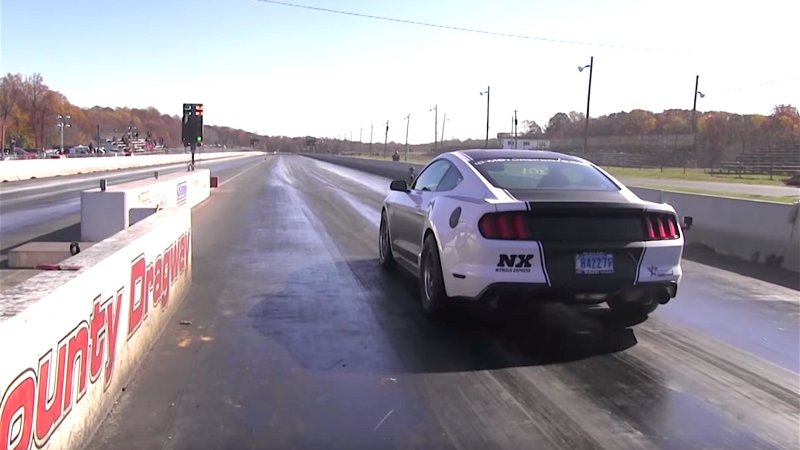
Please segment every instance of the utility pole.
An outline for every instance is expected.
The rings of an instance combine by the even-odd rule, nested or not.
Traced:
[[[363,150],[363,127],[360,127],[359,138],[359,144],[358,148],[359,150],[359,155]]]
[[[408,142],[409,129],[410,121],[410,112],[406,117],[407,127],[406,131],[405,148],[405,159],[407,162],[408,158],[409,149]]]
[[[514,110],[513,126],[514,138],[514,149],[518,149],[518,128],[517,130],[518,123],[517,114],[518,110]]]
[[[373,132],[374,124],[371,124],[370,131],[370,148],[369,146],[370,156],[374,155],[373,154]]]
[[[487,91],[481,92],[480,95],[486,94],[487,98],[487,112],[486,131],[486,135],[485,148],[489,149],[488,148],[489,144],[489,132],[490,126],[489,128],[490,120],[490,86],[487,86]]]
[[[512,115],[511,120],[511,124],[510,131],[511,129],[510,135],[513,136],[514,134],[514,118]],[[514,147],[512,148],[516,148],[516,141],[514,141]],[[501,145],[505,148],[504,146],[505,144],[501,142]]]
[[[434,108],[433,108],[428,111],[434,111],[435,113],[435,117],[434,148],[434,155],[438,154],[438,147],[437,143],[438,135],[438,105],[435,105]]]
[[[443,141],[444,143],[445,135],[444,131],[445,129],[447,119],[446,117],[446,113],[444,113],[443,118],[443,122],[440,140],[438,141],[442,144],[442,148],[444,151]]]
[[[98,153],[101,147],[100,140],[100,124],[97,124],[96,127],[96,132],[97,148]]]
[[[389,123],[388,119],[386,122],[385,131],[385,137],[384,154],[384,158],[387,157],[388,136]]]

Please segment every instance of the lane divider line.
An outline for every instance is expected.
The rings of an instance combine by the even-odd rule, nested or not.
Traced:
[[[219,183],[219,187],[221,187],[237,178],[242,175],[259,166],[269,160],[265,159],[263,160],[262,160],[258,163],[252,166],[251,166],[243,171],[238,173],[232,177]]]

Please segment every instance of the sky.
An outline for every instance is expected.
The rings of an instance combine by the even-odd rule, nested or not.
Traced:
[[[633,110],[692,109],[695,76],[700,75],[698,110],[767,115],[777,103],[800,107],[800,60],[797,49],[800,0],[763,0],[756,2],[705,0],[644,1],[640,0],[400,0],[285,0],[297,4],[411,21],[525,36],[518,38],[445,29],[316,11],[255,0],[140,0],[132,3],[115,0],[0,0],[0,73],[42,73],[46,84],[79,106],[154,107],[167,114],[180,115],[183,102],[205,104],[205,124],[232,126],[265,135],[343,137],[366,141],[382,142],[385,123],[389,120],[389,141],[405,142],[406,116],[410,114],[409,143],[432,142],[435,131],[447,139],[484,138],[486,131],[486,96],[479,94],[489,88],[490,136],[509,131],[515,109],[519,119],[545,124],[556,112],[586,111],[589,72],[577,69],[593,60],[590,116]],[[438,129],[435,124],[434,106],[438,106]]]

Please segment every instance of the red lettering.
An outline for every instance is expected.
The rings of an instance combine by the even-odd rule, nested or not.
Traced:
[[[68,412],[71,408],[73,404],[73,394],[75,394],[75,403],[83,397],[87,389],[87,377],[88,355],[89,335],[88,328],[85,322],[82,322],[75,333],[69,338],[67,362],[68,362],[63,407],[63,412]],[[75,382],[76,378],[78,383],[76,392]]]
[[[103,360],[106,353],[105,349],[106,333],[107,328],[106,323],[106,314],[105,309],[100,306],[99,296],[94,300],[93,311],[90,324],[91,330],[91,337],[90,368],[89,374],[90,378],[93,383],[97,380],[101,372]]]
[[[131,269],[129,305],[130,303],[129,316],[128,339],[133,335],[140,325],[144,316],[146,299],[145,292],[145,279],[146,265],[144,255],[140,255],[133,263]],[[109,326],[111,323],[111,316],[109,316]],[[109,342],[115,342],[112,338]]]
[[[104,382],[106,390],[111,382],[115,367],[115,363],[117,344],[117,340],[119,325],[119,313],[122,307],[123,291],[122,287],[117,293],[115,302],[109,302],[107,307],[108,325],[108,353],[106,362]]]
[[[170,268],[170,285],[173,285],[177,281],[179,265],[179,240],[170,248],[170,261],[171,259]]]
[[[170,246],[164,251],[163,258],[163,263],[161,284],[162,288],[162,307],[166,307],[169,301],[170,291],[170,282],[171,256],[172,247]]]
[[[179,271],[182,275],[185,271],[185,253],[186,249],[185,242],[185,235],[182,235],[178,242],[179,242],[178,249],[179,247],[179,252],[178,263]]]
[[[0,450],[26,450],[31,447],[35,404],[35,393],[36,389],[35,374],[32,370],[28,369],[19,376],[9,387],[7,394],[0,404]]]
[[[162,299],[162,280],[163,260],[161,256],[159,255],[156,260],[155,264],[154,273],[154,282],[153,286],[154,298],[154,305],[159,304]]]
[[[154,308],[156,305],[155,299],[153,295],[154,291],[154,268],[152,263],[147,265],[145,280],[146,278],[145,287],[146,308],[150,308],[151,303]]]
[[[49,351],[39,362],[39,379],[37,393],[37,401],[35,427],[35,439],[39,448],[46,442],[53,431],[60,422],[62,415],[67,346],[59,344],[56,361],[53,361],[53,352]],[[51,366],[54,362],[57,368],[55,378],[51,380]]]

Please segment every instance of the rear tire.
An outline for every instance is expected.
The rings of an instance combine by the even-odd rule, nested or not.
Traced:
[[[432,235],[428,235],[425,239],[423,247],[420,270],[420,300],[423,314],[429,317],[435,317],[440,316],[447,305],[449,298],[446,294],[443,278],[440,258],[436,241]]]
[[[396,260],[394,259],[391,247],[391,241],[387,217],[385,210],[381,214],[380,230],[379,233],[379,262],[383,269],[388,270],[392,270],[396,265]]]

